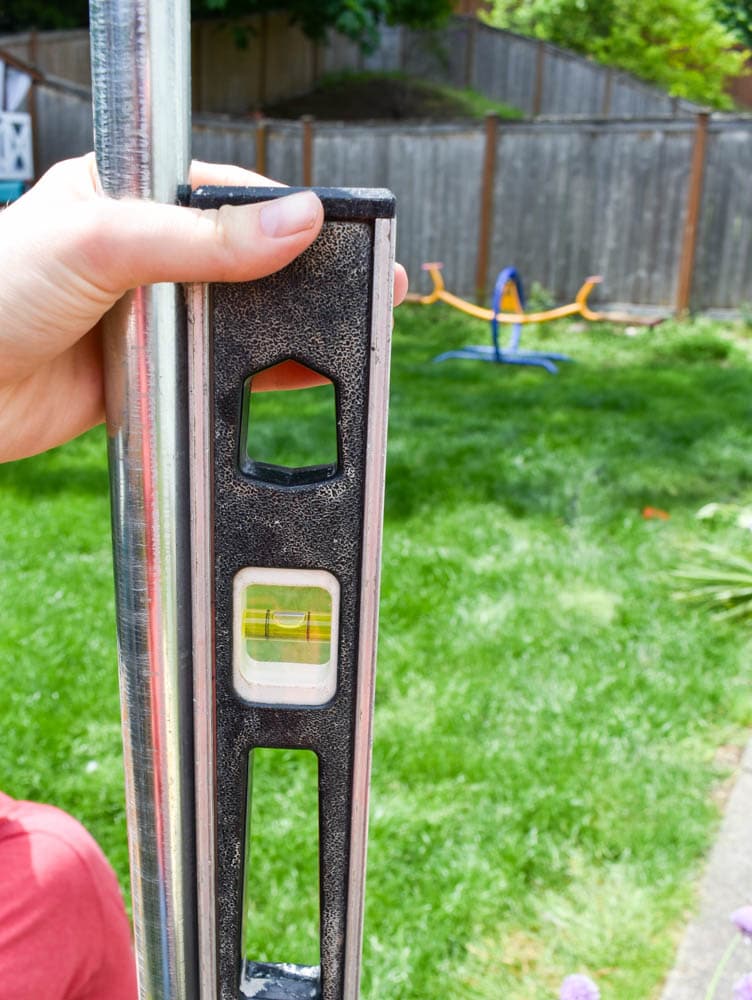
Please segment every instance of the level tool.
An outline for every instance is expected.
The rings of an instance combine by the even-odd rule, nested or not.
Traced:
[[[285,269],[257,282],[184,288],[163,284],[133,290],[102,321],[128,828],[135,940],[140,1000],[235,1000],[239,998],[356,1000],[359,991],[385,453],[394,248],[394,199],[388,191],[317,189],[325,209],[325,224],[317,241]],[[279,198],[290,189],[187,189],[190,140],[189,11],[187,0],[90,0],[95,144],[102,193],[207,208]],[[280,887],[254,882],[253,766],[256,754],[302,752],[315,755],[318,808],[318,954],[306,965],[276,950],[274,929],[261,954],[245,953],[244,915],[252,910],[254,891],[272,898]],[[325,447],[308,425],[310,410],[293,390],[268,410],[262,387],[280,374],[330,394]],[[288,789],[277,788],[282,812]],[[280,439],[275,419],[286,412]]]
[[[279,273],[252,283],[197,287],[190,294],[190,430],[194,507],[194,675],[200,952],[208,996],[215,981],[223,1000],[237,997],[245,871],[254,864],[254,830],[249,821],[253,790],[251,761],[258,748],[294,748],[314,751],[318,764],[319,833],[320,963],[312,968],[242,956],[242,994],[276,1000],[319,996],[326,1000],[357,996],[361,941],[381,533],[393,265],[393,196],[385,191],[317,189],[326,213],[322,233],[312,247]],[[253,416],[266,402],[253,386],[278,367],[293,362],[298,377],[327,381],[334,393],[329,453],[269,462],[262,420]],[[206,189],[191,193],[190,204],[201,209],[270,199],[270,189]],[[306,413],[294,413],[289,433],[305,435]]]

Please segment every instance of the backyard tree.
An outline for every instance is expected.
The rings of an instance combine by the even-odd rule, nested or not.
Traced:
[[[752,0],[717,0],[717,6],[719,18],[729,29],[739,41],[746,45],[752,45]]]
[[[0,6],[0,32],[13,32],[30,28],[49,29],[60,29],[78,27],[86,24],[88,16],[88,0],[59,0],[55,2],[48,0],[5,0]]]
[[[324,38],[328,30],[333,29],[358,41],[366,48],[373,48],[378,41],[380,27],[385,23],[400,23],[415,27],[434,27],[450,14],[453,6],[452,0],[191,0],[193,16],[217,15],[232,16],[263,12],[284,11],[288,13],[292,22],[298,24],[309,37],[319,39]]]
[[[601,62],[621,68],[663,86],[675,95],[719,106],[728,106],[731,99],[723,92],[726,79],[741,72],[747,53],[733,50],[739,39],[728,30],[733,15],[740,26],[749,15],[749,3],[744,0],[494,0],[489,18],[492,24],[534,35],[592,56]]]

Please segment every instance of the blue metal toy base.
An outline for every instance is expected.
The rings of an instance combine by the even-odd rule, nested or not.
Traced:
[[[551,374],[555,374],[559,371],[557,365],[553,362],[568,362],[574,360],[570,357],[562,354],[542,352],[522,352],[498,349],[492,345],[466,346],[460,349],[446,352],[435,357],[433,362],[440,362],[451,359],[484,361],[502,364],[509,364],[538,367],[542,367]]]
[[[510,267],[502,270],[497,277],[492,298],[492,307],[493,317],[490,321],[492,344],[484,346],[468,346],[457,350],[446,352],[434,358],[435,363],[450,359],[477,360],[503,364],[511,364],[525,366],[542,367],[551,374],[557,374],[558,368],[554,362],[573,361],[571,357],[556,353],[519,350],[522,328],[520,323],[513,324],[509,345],[506,349],[501,348],[499,342],[499,323],[496,315],[500,312],[505,288],[511,284],[515,287],[521,312],[525,307],[525,295],[521,277],[515,268]]]

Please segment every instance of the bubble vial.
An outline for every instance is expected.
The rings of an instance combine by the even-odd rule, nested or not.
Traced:
[[[321,705],[331,700],[336,691],[339,584],[333,575],[323,570],[300,570],[257,568],[244,568],[235,575],[234,591],[233,680],[236,692],[246,700],[259,704],[300,705]]]

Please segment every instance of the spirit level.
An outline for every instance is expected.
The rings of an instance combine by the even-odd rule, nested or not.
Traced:
[[[190,404],[194,505],[194,656],[196,723],[199,926],[202,979],[207,997],[236,998],[238,989],[250,755],[255,749],[281,747],[314,750],[319,767],[320,970],[300,969],[281,955],[278,963],[258,963],[250,955],[242,965],[242,994],[284,1000],[300,996],[337,1000],[358,996],[366,836],[393,272],[393,198],[388,192],[319,190],[325,211],[325,225],[317,243],[281,272],[253,283],[195,288],[191,296]],[[331,465],[293,467],[245,461],[247,442],[253,439],[253,402],[244,418],[243,394],[248,381],[269,368],[290,360],[330,380],[335,389],[338,456]],[[189,204],[203,208],[264,200],[286,194],[285,190],[198,189]]]
[[[393,197],[386,191],[318,190],[326,211],[323,231],[312,247],[281,272],[253,283],[194,287],[186,294],[168,284],[133,291],[104,320],[104,346],[128,823],[139,989],[142,1000],[236,1000],[240,998],[355,1000],[359,987],[393,275]],[[174,201],[187,175],[189,125],[187,0],[91,0],[95,140],[100,180],[107,195]],[[285,954],[263,962],[244,954],[241,936],[250,781],[249,757],[261,748],[309,749],[318,758],[320,909],[320,963],[311,967],[290,964]],[[254,379],[263,371],[290,360],[328,381],[335,391],[334,454],[313,460],[276,458],[256,449]],[[290,190],[268,189],[202,189],[180,196],[196,208],[269,200]]]

